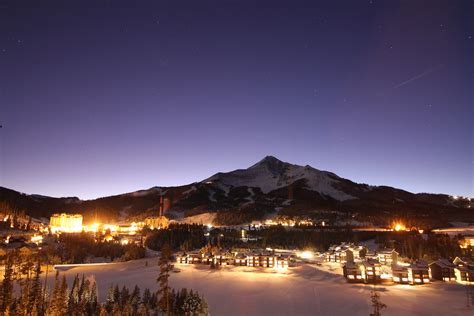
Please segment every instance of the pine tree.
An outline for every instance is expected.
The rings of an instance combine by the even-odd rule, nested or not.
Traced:
[[[90,286],[90,281],[86,279],[85,279],[84,275],[83,275],[80,288],[79,289],[78,295],[79,299],[78,306],[79,314],[84,315],[89,307],[90,299],[91,299]]]
[[[120,305],[122,308],[129,302],[130,296],[128,288],[127,288],[124,286],[123,286],[121,291],[120,298]]]
[[[100,309],[99,316],[108,316],[109,314],[109,313],[104,305],[100,306]]]
[[[109,288],[107,295],[106,301],[104,307],[106,309],[107,313],[111,313],[113,308],[114,302],[114,288],[112,284]]]
[[[150,291],[147,287],[144,291],[141,302],[143,306],[145,306],[148,311],[151,307],[151,302],[152,296]]]
[[[132,307],[132,314],[135,315],[139,312],[138,311],[140,303],[140,290],[138,286],[136,284],[130,298],[130,303]]]
[[[159,286],[158,295],[159,293],[159,305],[160,309],[164,311],[168,316],[171,315],[169,294],[170,290],[169,283],[169,279],[170,273],[174,266],[170,263],[171,261],[171,257],[172,253],[170,248],[168,244],[165,244],[162,249],[160,258],[159,263],[160,273],[157,279]]]
[[[373,313],[369,315],[374,316],[380,316],[381,314],[381,310],[387,307],[386,304],[382,303],[380,299],[380,296],[374,289],[371,293],[371,300],[373,309]]]
[[[30,311],[28,308],[29,295],[30,295],[31,280],[29,279],[25,279],[21,281],[20,286],[20,294],[18,299],[18,303],[16,305],[16,315],[28,315]]]
[[[97,286],[95,281],[92,285],[90,292],[90,297],[88,307],[88,314],[91,315],[98,315],[100,312],[100,304],[98,303],[97,290]]]
[[[68,292],[68,288],[66,280],[66,276],[65,278],[64,274],[61,282],[60,291],[59,297],[58,295],[57,310],[59,315],[64,315],[67,313],[68,303],[68,295],[67,297]]]
[[[57,311],[59,303],[61,293],[59,292],[61,291],[59,277],[59,271],[57,271],[55,276],[53,290],[50,299],[49,304],[46,310],[47,315],[56,316],[54,315],[59,315]]]
[[[5,262],[5,267],[4,278],[2,282],[1,289],[0,297],[1,301],[0,310],[0,314],[9,313],[11,306],[13,302],[13,255],[7,255]]]
[[[38,261],[35,267],[35,269],[34,276],[31,282],[31,286],[28,299],[28,310],[31,311],[35,311],[38,313],[42,313],[43,299],[41,283],[40,278],[41,268],[41,264],[39,260]]]
[[[80,284],[79,277],[76,273],[76,275],[74,279],[72,287],[69,293],[67,312],[68,315],[75,315],[78,313],[78,309],[79,295],[78,295]]]

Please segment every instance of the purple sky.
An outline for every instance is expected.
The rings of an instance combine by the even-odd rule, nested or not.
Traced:
[[[31,1],[5,0],[0,3],[0,130],[1,151],[0,185],[27,193],[92,198],[158,186],[180,185],[202,180],[217,172],[247,167],[269,154],[282,160],[330,171],[357,182],[388,185],[416,192],[433,192],[474,196],[473,147],[473,1],[241,1],[74,1]]]

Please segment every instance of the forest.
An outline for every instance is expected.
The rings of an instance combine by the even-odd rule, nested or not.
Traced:
[[[47,284],[48,276],[41,278],[43,264],[40,256],[30,256],[21,260],[17,252],[8,253],[4,260],[4,273],[0,288],[0,315],[18,315],[39,316],[48,315],[57,316],[68,315],[95,316],[118,315],[128,316],[135,315],[209,315],[207,304],[206,300],[197,292],[184,288],[175,290],[168,286],[169,274],[173,267],[171,263],[171,253],[166,246],[159,262],[159,275],[157,275],[158,291],[152,292],[148,288],[143,290],[136,286],[134,288],[111,286],[103,303],[99,301],[97,290],[97,284],[82,276],[76,275],[71,286],[68,285],[65,277],[56,272],[51,290]]]

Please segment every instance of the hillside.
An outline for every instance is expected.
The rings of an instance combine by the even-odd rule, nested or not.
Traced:
[[[448,195],[438,194],[415,194],[402,190],[386,186],[372,186],[356,183],[340,177],[333,173],[316,169],[310,166],[301,166],[283,162],[269,155],[251,167],[224,173],[218,173],[200,182],[174,187],[155,187],[145,190],[91,200],[81,200],[76,197],[57,198],[25,194],[0,186],[0,207],[14,209],[35,217],[47,217],[56,212],[78,212],[84,214],[86,222],[97,219],[109,220],[139,219],[157,213],[161,194],[172,202],[167,215],[175,218],[186,217],[206,213],[217,213],[215,221],[219,224],[231,224],[244,223],[277,215],[302,216],[318,219],[329,219],[333,222],[356,221],[366,221],[376,224],[385,223],[397,218],[405,218],[416,222],[421,221],[432,226],[442,225],[450,221],[467,221],[473,219],[473,211],[468,207],[469,199],[454,199]]]

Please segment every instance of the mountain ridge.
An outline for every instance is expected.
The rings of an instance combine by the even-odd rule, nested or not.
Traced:
[[[180,186],[168,187],[155,186],[147,189],[89,200],[82,200],[76,197],[57,198],[34,194],[28,195],[0,186],[0,209],[7,207],[35,216],[49,217],[52,213],[68,211],[81,213],[86,217],[99,217],[109,220],[115,220],[125,214],[129,218],[140,218],[156,214],[162,195],[171,201],[171,207],[167,214],[171,217],[185,217],[210,212],[217,213],[218,220],[227,221],[234,223],[261,219],[273,214],[292,216],[321,217],[323,213],[336,212],[345,216],[358,216],[374,223],[381,220],[381,213],[387,218],[406,217],[423,218],[436,216],[432,220],[448,221],[450,217],[459,220],[472,217],[469,199],[454,199],[448,195],[442,194],[413,193],[388,186],[371,186],[354,182],[331,172],[319,170],[308,165],[302,166],[282,161],[273,156],[267,156],[245,169],[238,169],[228,172],[219,172],[204,180]]]

